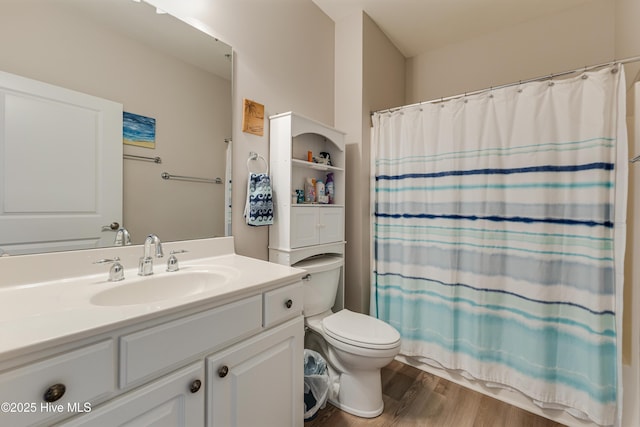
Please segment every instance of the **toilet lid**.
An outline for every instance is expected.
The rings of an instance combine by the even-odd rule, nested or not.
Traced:
[[[324,332],[335,339],[343,342],[361,347],[386,349],[396,347],[399,343],[400,339],[400,335],[398,331],[390,325],[380,320],[373,317],[344,309],[323,319],[322,324]]]

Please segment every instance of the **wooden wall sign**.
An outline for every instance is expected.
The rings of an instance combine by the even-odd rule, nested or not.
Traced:
[[[261,136],[263,135],[264,127],[264,105],[248,99],[243,99],[243,113],[242,130],[245,132],[256,135]]]

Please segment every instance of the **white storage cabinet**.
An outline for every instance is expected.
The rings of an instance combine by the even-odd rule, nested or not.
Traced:
[[[270,116],[270,166],[274,196],[274,223],[269,230],[269,258],[271,262],[292,266],[302,260],[316,255],[327,254],[344,257],[345,189],[345,134],[329,126],[292,112]],[[304,190],[307,177],[324,180],[325,184],[327,173],[333,173],[335,200],[334,204],[306,203],[299,204],[293,198],[296,190]],[[342,270],[334,310],[343,309],[344,283],[344,269]],[[327,165],[308,161],[308,152],[318,158],[321,152],[329,153],[333,165]]]
[[[271,249],[285,251],[325,243],[344,242],[345,161],[344,133],[305,117],[289,112],[270,117],[270,158],[275,207],[274,225],[270,226],[269,237],[269,245]],[[298,204],[293,199],[296,190],[304,190],[306,178],[310,177],[326,182],[327,173],[333,173],[335,196],[335,204]],[[330,153],[332,166],[307,161],[309,150],[315,158],[322,152]]]

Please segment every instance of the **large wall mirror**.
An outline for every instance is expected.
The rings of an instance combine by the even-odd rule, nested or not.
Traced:
[[[231,153],[232,51],[231,47],[143,1],[125,0],[0,0],[0,72],[32,80],[121,104],[126,117],[135,117],[134,121],[125,120],[125,126],[137,126],[139,118],[154,134],[153,143],[144,145],[123,144],[122,133],[112,142],[120,150],[116,166],[106,168],[99,157],[82,158],[84,140],[76,137],[76,145],[67,146],[63,138],[49,139],[41,123],[51,116],[46,110],[21,133],[13,131],[9,120],[21,117],[11,90],[0,94],[0,249],[11,255],[114,245],[116,232],[108,227],[114,222],[127,229],[134,244],[142,243],[148,234],[155,232],[164,242],[231,235],[230,173]],[[72,245],[62,236],[60,230],[66,228],[73,234],[82,227],[80,219],[93,215],[82,204],[70,201],[85,187],[102,191],[100,186],[110,182],[121,187],[121,218],[102,219],[106,227],[99,239],[72,238]],[[67,222],[49,224],[45,221],[57,212],[61,206],[71,211]],[[28,237],[23,244],[17,235],[22,229],[41,234],[39,243]],[[102,177],[86,181],[77,170],[101,170]],[[76,128],[74,117],[53,120],[59,127]],[[40,139],[41,146],[24,143],[20,138],[25,132]],[[60,192],[53,207],[42,206],[53,189]],[[24,226],[12,221],[20,215],[33,221]],[[65,174],[72,177],[67,183],[57,184],[57,177]],[[89,197],[90,203],[99,207],[102,202]],[[8,185],[20,181],[21,191]],[[63,194],[61,188],[71,189]]]

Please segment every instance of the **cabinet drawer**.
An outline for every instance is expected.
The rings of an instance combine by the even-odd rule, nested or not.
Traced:
[[[115,391],[115,373],[114,344],[112,339],[75,350],[12,370],[0,375],[0,402],[8,402],[16,406],[16,412],[0,412],[0,425],[15,426],[31,425],[49,419],[73,414],[86,409],[86,404]],[[64,394],[58,400],[48,403],[44,399],[44,395],[50,387],[58,384],[64,385]]]
[[[303,293],[302,283],[301,282],[290,285],[264,293],[264,313],[263,326],[267,328],[299,315],[302,313]]]
[[[262,319],[261,294],[246,299],[204,312],[173,321],[120,337],[120,369],[119,384],[122,388],[168,370],[183,361],[198,354],[219,348],[225,344],[261,330]]]

